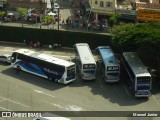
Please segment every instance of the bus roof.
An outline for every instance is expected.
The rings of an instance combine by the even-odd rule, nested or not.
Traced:
[[[27,56],[29,56],[40,59],[41,60],[42,60],[52,63],[64,66],[68,67],[67,66],[73,65],[76,63],[71,62],[61,59],[55,57],[51,55],[44,54],[36,52],[31,50],[25,49],[18,49],[20,50],[16,50],[15,52],[23,54]]]
[[[105,66],[119,66],[119,64],[115,56],[115,55],[112,50],[110,46],[100,46],[96,48],[99,50],[99,51],[104,62]]]
[[[152,76],[150,74],[140,59],[135,52],[123,52],[123,55],[125,59],[129,65],[136,76]]]
[[[89,45],[86,43],[78,43],[76,44],[75,45],[75,46],[79,55],[82,62],[82,63],[86,64],[91,63],[95,63],[95,60],[91,52]]]

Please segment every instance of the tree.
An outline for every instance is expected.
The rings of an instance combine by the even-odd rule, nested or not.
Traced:
[[[24,17],[28,14],[27,13],[26,9],[22,8],[18,8],[18,11],[21,18],[22,24],[22,28],[23,26]]]
[[[127,24],[121,23],[118,25],[113,27],[110,32],[113,36],[112,42],[113,46],[117,48],[117,49],[121,51],[141,49],[142,50],[145,52],[147,51],[148,57],[150,54],[154,55],[155,59],[157,60],[156,62],[158,67],[160,67],[160,46],[160,33],[159,29],[160,27],[160,23],[156,22],[158,23],[143,23],[135,24],[131,23]],[[156,56],[158,57],[155,57]]]
[[[4,11],[0,11],[1,23],[1,27],[2,25],[2,20],[3,16],[7,13]]]
[[[109,18],[109,22],[110,26],[113,26],[117,24],[121,16],[120,14],[111,14],[113,15]]]
[[[132,40],[132,35],[134,35],[135,29],[135,25],[132,23],[127,24],[123,23],[118,24],[120,25],[116,25],[111,28],[110,33],[113,35],[112,40],[113,41],[111,41],[114,46],[116,49],[121,51],[122,50],[128,48],[128,46],[134,46],[135,48],[135,42],[133,38]]]
[[[53,23],[54,25],[55,23],[55,18],[54,20],[53,16],[48,16],[48,15],[44,17],[41,22],[42,22],[48,25],[48,29],[49,28],[49,24]]]

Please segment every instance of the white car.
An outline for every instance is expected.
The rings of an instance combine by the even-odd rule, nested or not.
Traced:
[[[11,63],[11,55],[7,54],[2,54],[4,55],[0,55],[0,62],[3,62],[9,64]]]

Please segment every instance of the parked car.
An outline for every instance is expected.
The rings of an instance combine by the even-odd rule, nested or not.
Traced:
[[[0,55],[0,62],[6,63],[9,64],[11,63],[11,55],[9,54],[2,54],[4,55]]]

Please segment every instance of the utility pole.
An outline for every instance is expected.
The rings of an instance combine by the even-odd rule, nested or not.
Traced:
[[[58,31],[59,29],[59,7],[58,9]]]

